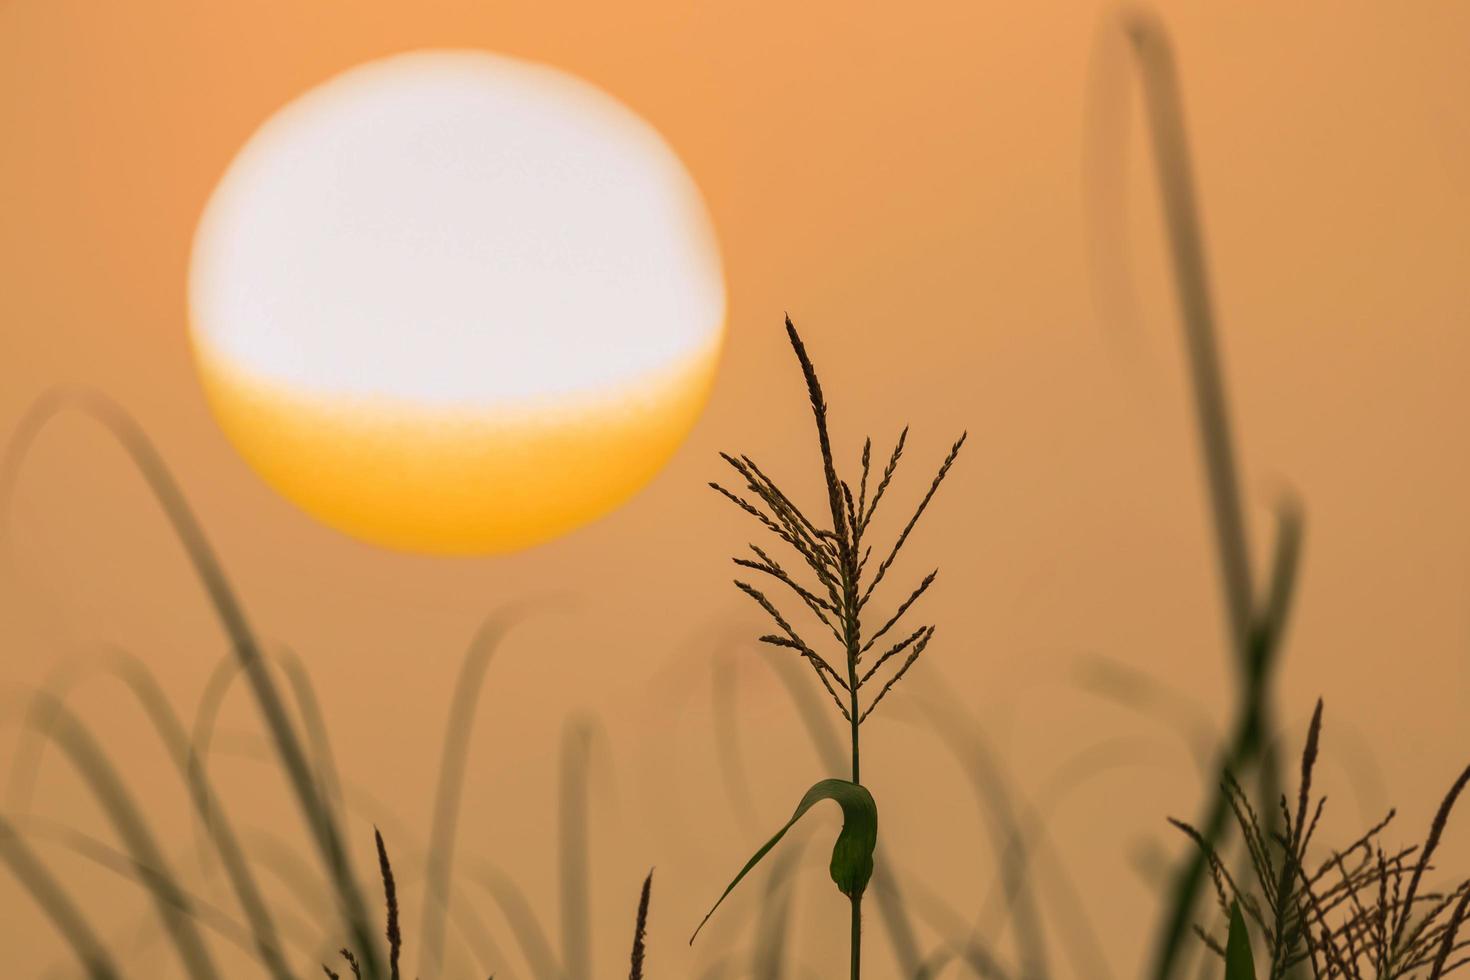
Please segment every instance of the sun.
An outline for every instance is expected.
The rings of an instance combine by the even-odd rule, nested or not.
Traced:
[[[211,408],[233,444],[264,480],[322,522],[365,540],[404,550],[466,554],[507,552],[550,539],[608,513],[646,485],[685,438],[706,401],[723,340],[726,300],[720,257],[706,207],[690,175],[660,134],[625,106],[592,85],[552,68],[479,51],[429,51],[399,55],[353,68],[294,100],[266,122],[237,154],[204,209],[194,240],[188,285],[192,346]]]

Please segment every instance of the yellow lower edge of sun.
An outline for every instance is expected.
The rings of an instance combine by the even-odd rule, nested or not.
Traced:
[[[305,394],[250,377],[206,351],[196,350],[206,395],[223,430],[254,470],[271,486],[320,521],[357,538],[400,550],[450,555],[501,554],[543,542],[597,519],[628,500],[657,474],[692,428],[713,386],[719,342],[679,366],[610,391],[551,404],[492,410],[406,405],[394,399],[346,399]]]

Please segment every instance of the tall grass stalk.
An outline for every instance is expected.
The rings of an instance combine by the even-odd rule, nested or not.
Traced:
[[[828,425],[828,408],[817,373],[800,336],[788,316],[784,326],[805,380],[816,431],[830,526],[822,526],[807,517],[749,456],[723,455],[755,502],[714,482],[712,487],[762,524],[774,536],[794,551],[817,581],[805,586],[760,546],[750,545],[754,558],[735,558],[736,565],[771,578],[794,594],[841,651],[835,663],[824,657],[757,587],[737,579],[736,586],[759,605],[780,630],[761,637],[761,641],[796,652],[808,664],[848,725],[850,780],[827,780],[811,789],[790,821],[746,866],[726,890],[726,895],[810,806],[821,799],[834,799],[844,808],[844,828],[833,854],[832,876],[850,902],[850,977],[861,976],[862,898],[872,873],[877,827],[876,804],[862,783],[860,726],[919,658],[933,637],[934,626],[921,626],[907,636],[876,647],[934,582],[938,570],[927,574],[881,625],[874,628],[866,609],[962,448],[965,435],[955,442],[914,512],[891,546],[870,569],[873,550],[866,535],[900,461],[907,435],[906,428],[872,488],[872,440],[865,441],[856,488],[838,475]],[[864,687],[878,691],[864,700]]]
[[[1301,513],[1291,501],[1280,507],[1275,547],[1266,591],[1258,596],[1254,583],[1247,527],[1243,512],[1227,396],[1216,336],[1216,320],[1176,65],[1168,34],[1157,17],[1146,10],[1129,10],[1120,23],[1141,84],[1187,356],[1199,439],[1211,510],[1225,613],[1238,682],[1236,715],[1232,732],[1222,747],[1216,771],[1243,774],[1253,769],[1260,775],[1262,810],[1270,830],[1276,830],[1275,800],[1281,780],[1271,741],[1274,725],[1272,684],[1295,583],[1302,533]],[[1175,974],[1193,909],[1206,881],[1207,864],[1200,852],[1188,859],[1170,888],[1150,970],[1153,980],[1166,980]],[[1221,842],[1229,826],[1229,800],[1218,791],[1207,805],[1199,830],[1211,847]],[[1114,23],[1108,23],[1105,41],[1111,41]]]

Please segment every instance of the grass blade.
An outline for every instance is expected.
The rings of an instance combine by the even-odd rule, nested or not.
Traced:
[[[57,881],[24,843],[13,825],[4,817],[0,815],[0,857],[32,899],[57,929],[91,980],[117,980],[121,976],[110,955],[87,921]]]
[[[182,892],[150,830],[121,779],[93,737],[69,709],[45,692],[36,692],[26,722],[45,732],[62,749],[135,861],[160,919],[164,923],[186,974],[199,980],[214,980],[219,974],[189,912],[192,904]]]
[[[744,877],[775,847],[791,828],[813,805],[824,800],[836,801],[843,810],[843,827],[834,846],[830,869],[832,879],[842,893],[854,900],[862,895],[873,873],[873,855],[877,838],[877,808],[870,793],[864,787],[844,780],[826,779],[814,784],[803,797],[789,821],[782,827],[752,856],[727,887],[696,929],[690,940],[691,946],[703,926]]]
[[[361,888],[353,875],[341,831],[321,796],[319,785],[281,697],[268,672],[258,640],[212,548],[181,490],[154,446],[134,420],[107,398],[90,390],[58,389],[41,398],[21,421],[0,465],[0,504],[9,505],[20,465],[45,424],[65,409],[74,409],[101,424],[125,451],[154,496],[185,551],[244,670],[306,823],[332,880],[341,910],[358,948],[362,950],[367,980],[377,980],[381,976],[375,941]]]
[[[563,967],[568,980],[591,980],[591,939],[588,780],[593,726],[588,718],[571,719],[564,729],[562,745],[558,848]]]
[[[446,914],[449,907],[458,821],[470,740],[488,665],[512,622],[503,614],[494,614],[482,623],[464,656],[456,682],[446,723],[427,854],[427,875],[425,899],[421,916],[419,974],[436,975],[442,966]]]
[[[1232,902],[1225,959],[1225,980],[1256,980],[1252,950],[1246,925],[1238,904]]]

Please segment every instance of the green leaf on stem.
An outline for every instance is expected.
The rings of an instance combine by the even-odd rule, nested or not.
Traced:
[[[1246,925],[1237,903],[1233,903],[1231,908],[1229,930],[1226,948],[1225,963],[1225,980],[1255,980],[1255,972],[1252,951]]]
[[[831,877],[841,892],[854,900],[861,897],[872,875],[874,865],[873,856],[877,839],[877,808],[872,796],[864,786],[838,779],[827,779],[814,784],[801,800],[790,820],[767,841],[742,868],[701,922],[690,940],[691,944],[717,908],[740,882],[775,846],[798,820],[814,805],[823,800],[833,800],[841,806],[843,813],[843,826],[834,845],[830,867]]]

